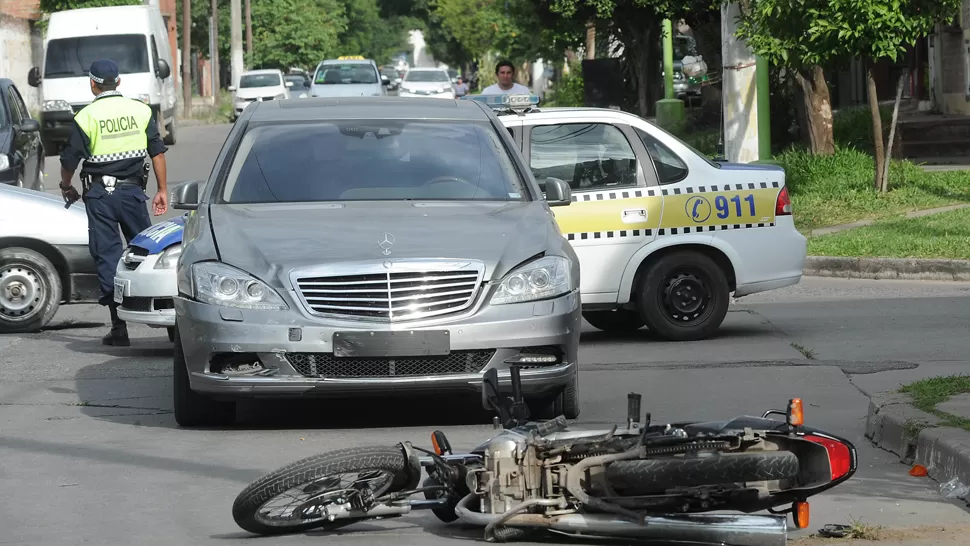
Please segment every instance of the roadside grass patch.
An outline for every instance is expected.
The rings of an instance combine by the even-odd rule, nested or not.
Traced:
[[[899,258],[930,258],[970,260],[970,207],[916,218],[897,218],[878,221],[873,225],[851,229],[832,234],[810,237],[808,241],[808,254],[827,256],[853,256]]]
[[[815,156],[803,150],[789,150],[771,161],[785,168],[787,185],[792,197],[796,227],[806,233],[814,229],[866,219],[879,219],[911,211],[970,201],[970,171],[951,171],[927,172],[910,161],[893,161],[890,171],[890,191],[884,195],[873,189],[874,161],[869,155],[855,149],[841,148],[833,156]]]
[[[943,421],[940,426],[947,426],[964,429],[970,431],[970,419],[949,414],[936,409],[936,405],[944,402],[952,396],[960,394],[970,393],[970,375],[950,375],[930,378],[919,380],[901,387],[899,392],[909,395],[913,401],[913,405],[921,410],[939,417]]]

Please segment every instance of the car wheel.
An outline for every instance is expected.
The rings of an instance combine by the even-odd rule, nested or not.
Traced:
[[[43,255],[33,250],[19,247],[0,249],[0,333],[23,333],[37,331],[46,325],[55,315],[61,302],[62,288],[58,272],[51,262]]]
[[[644,322],[638,312],[624,309],[617,309],[615,310],[591,311],[583,313],[583,318],[597,329],[608,332],[630,332],[638,330],[644,326]]]
[[[673,341],[687,341],[705,339],[717,330],[726,315],[729,303],[730,287],[725,273],[711,258],[696,252],[683,251],[672,253],[662,257],[647,270],[640,283],[638,297],[639,311],[647,327],[661,338]]]
[[[578,392],[578,387],[579,377],[577,372],[570,383],[559,393],[551,399],[547,398],[537,399],[527,401],[530,410],[531,418],[541,420],[551,420],[561,415],[568,419],[577,419],[580,413],[580,408]]]
[[[176,143],[177,120],[173,117],[172,123],[166,125],[166,135],[163,141],[165,145],[175,145]]]
[[[170,342],[174,342],[175,336],[175,331],[174,327],[169,327],[166,329],[167,331],[168,338]]]
[[[227,426],[233,424],[235,417],[235,403],[217,401],[195,392],[191,388],[184,354],[178,330],[176,325],[173,338],[174,348],[173,370],[174,412],[176,421],[180,427],[213,426]]]

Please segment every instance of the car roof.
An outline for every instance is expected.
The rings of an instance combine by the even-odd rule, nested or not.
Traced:
[[[455,100],[435,98],[406,98],[389,96],[387,97],[312,97],[296,100],[268,101],[254,104],[250,121],[259,122],[346,119],[408,119],[474,121],[487,121],[489,116],[486,110],[475,101]]]
[[[322,65],[333,64],[376,64],[373,60],[367,59],[327,59],[321,62]]]
[[[411,71],[447,71],[446,69],[438,67],[413,67],[408,70]]]

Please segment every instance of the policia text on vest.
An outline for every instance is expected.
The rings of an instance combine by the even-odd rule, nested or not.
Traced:
[[[126,294],[115,292],[114,278],[117,266],[127,242],[140,232],[150,227],[152,222],[148,212],[146,191],[149,168],[146,161],[150,158],[159,188],[152,202],[154,214],[158,216],[168,211],[165,154],[167,150],[160,136],[156,120],[150,107],[145,103],[124,97],[117,89],[120,82],[117,65],[109,60],[99,60],[92,64],[90,74],[93,102],[75,115],[75,127],[68,144],[61,154],[61,188],[67,205],[79,198],[83,199],[88,218],[90,252],[96,263],[102,294],[99,303],[110,308],[112,323],[111,332],[101,340],[105,345],[130,345],[126,323],[118,318],[117,309]],[[84,193],[80,196],[72,183],[73,175],[83,160],[80,176]]]

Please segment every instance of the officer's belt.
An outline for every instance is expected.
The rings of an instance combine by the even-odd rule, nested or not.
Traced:
[[[145,177],[135,176],[137,177],[121,178],[115,178],[114,186],[125,185],[133,185],[141,187],[146,186],[147,181]],[[91,175],[91,183],[97,183],[104,185],[103,175]]]

